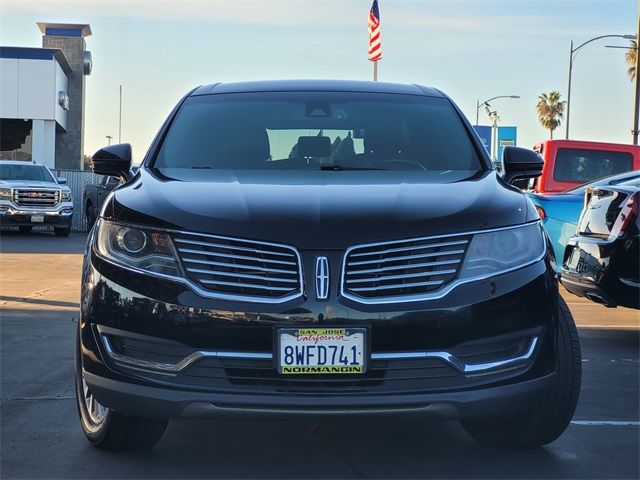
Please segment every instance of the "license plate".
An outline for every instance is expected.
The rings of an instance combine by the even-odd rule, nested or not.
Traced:
[[[566,267],[570,272],[581,273],[587,273],[589,269],[588,264],[583,261],[583,252],[578,248],[574,248],[571,253],[566,265]]]
[[[44,216],[31,216],[31,222],[34,223],[43,223],[44,221]]]
[[[294,329],[277,329],[277,363],[279,373],[286,375],[306,374],[335,375],[364,373],[366,368],[366,329],[362,328],[294,328]]]

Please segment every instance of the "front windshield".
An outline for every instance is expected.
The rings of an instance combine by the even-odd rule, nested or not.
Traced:
[[[170,128],[154,164],[158,168],[219,169],[237,169],[356,170],[477,171],[482,170],[481,162],[460,117],[447,99],[423,96],[342,92],[270,92],[260,93],[207,95],[187,99]]]
[[[51,174],[46,167],[37,165],[26,165],[4,164],[0,164],[0,180],[9,180],[32,181],[55,182]]]

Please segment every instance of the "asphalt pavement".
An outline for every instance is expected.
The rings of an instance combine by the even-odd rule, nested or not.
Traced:
[[[92,448],[82,434],[73,397],[73,349],[79,298],[79,279],[85,236],[77,233],[62,239],[46,233],[21,234],[5,231],[0,236],[0,367],[2,406],[0,429],[0,478],[362,478],[638,478],[640,474],[640,384],[639,342],[640,312],[627,309],[608,309],[563,292],[578,324],[583,352],[583,386],[574,422],[558,440],[547,447],[526,451],[503,451],[476,444],[456,422],[380,419],[220,421],[173,420],[161,442],[149,452],[108,453]]]

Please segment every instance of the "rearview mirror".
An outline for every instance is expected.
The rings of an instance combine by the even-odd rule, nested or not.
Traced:
[[[126,181],[129,179],[132,160],[132,150],[130,144],[126,143],[107,146],[101,149],[94,154],[91,161],[92,168],[95,173],[102,175],[119,177]]]
[[[58,176],[56,180],[58,184],[64,185],[67,184],[67,178],[63,176]]]
[[[544,163],[543,158],[535,152],[529,149],[511,146],[507,146],[503,148],[502,159],[503,178],[507,183],[512,184],[517,180],[536,178],[542,174]]]

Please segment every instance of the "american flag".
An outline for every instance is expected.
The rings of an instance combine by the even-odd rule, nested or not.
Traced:
[[[369,42],[369,50],[368,52],[369,60],[376,61],[382,59],[380,33],[380,17],[378,5],[378,1],[374,0],[370,10],[368,20]]]

